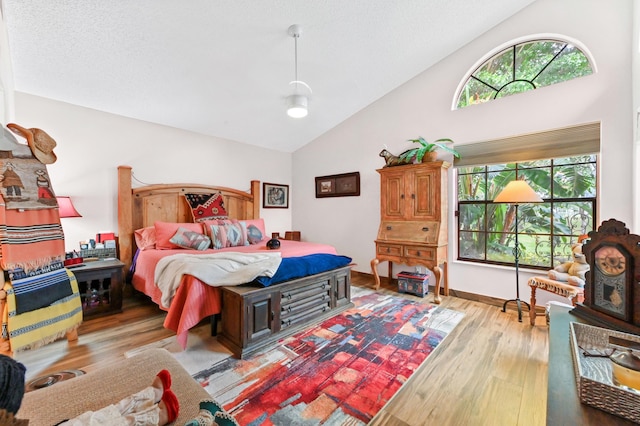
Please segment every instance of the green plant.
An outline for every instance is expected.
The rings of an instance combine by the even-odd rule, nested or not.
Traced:
[[[404,152],[400,155],[400,159],[407,161],[415,158],[416,162],[420,163],[427,152],[432,152],[440,149],[452,154],[455,158],[460,158],[460,154],[454,149],[446,145],[445,143],[453,143],[453,140],[446,138],[439,139],[432,143],[427,142],[422,136],[416,139],[410,139],[411,142],[420,144],[421,146],[417,148],[412,148]]]

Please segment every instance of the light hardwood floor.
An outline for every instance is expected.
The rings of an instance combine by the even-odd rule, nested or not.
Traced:
[[[502,312],[498,306],[451,296],[443,298],[442,306],[466,313],[463,320],[372,421],[371,425],[543,425],[546,421],[548,330],[543,316],[537,318],[537,326],[531,327],[525,312],[522,323],[518,323],[516,311]],[[125,297],[123,313],[85,321],[80,328],[78,341],[70,344],[63,339],[36,350],[16,353],[14,357],[27,366],[27,380],[62,370],[79,369],[90,371],[108,362],[123,358],[124,352],[173,335],[171,331],[164,329],[162,325],[165,314],[154,305],[140,296]],[[370,275],[354,273],[352,285],[371,287],[374,281]],[[434,295],[430,294],[424,299],[409,295],[403,296],[426,303],[432,302]],[[380,291],[398,295],[394,288],[387,286],[384,279]]]

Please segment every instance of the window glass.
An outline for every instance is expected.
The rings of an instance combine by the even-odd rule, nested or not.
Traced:
[[[593,69],[586,55],[578,48],[567,42],[559,40],[533,40],[514,45],[498,53],[487,60],[471,74],[458,95],[457,109],[471,105],[485,102],[498,98],[528,91],[592,74]]]
[[[594,229],[596,207],[596,155],[582,156],[493,165],[459,168],[457,174],[459,259],[477,262],[512,265],[514,261],[516,210],[518,217],[518,243],[520,251],[519,265],[549,270],[559,263],[559,259],[567,260],[571,254],[571,243],[577,241],[578,237]],[[494,203],[493,199],[513,179],[524,179],[544,201],[540,203],[521,204],[517,206],[506,203]]]

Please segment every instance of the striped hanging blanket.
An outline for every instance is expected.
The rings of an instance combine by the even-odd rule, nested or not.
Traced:
[[[35,270],[28,273],[21,269],[9,271],[5,272],[5,281],[8,279],[12,287],[12,290],[15,295],[16,315],[17,315],[51,305],[55,301],[72,295],[73,294],[69,277],[65,270],[62,262],[54,262],[46,267]]]
[[[77,328],[83,318],[81,301],[77,282],[72,272],[66,269],[60,269],[66,276],[72,293],[59,299],[47,306],[21,313],[18,312],[16,292],[10,282],[6,281],[3,288],[7,293],[7,302],[2,313],[2,339],[9,339],[11,350],[16,351],[36,348],[64,337],[66,333]],[[57,284],[65,287],[65,283],[60,282]]]
[[[47,267],[52,263],[58,261],[63,261],[65,252],[64,243],[64,236],[57,209],[21,210],[6,209],[4,205],[0,202],[0,263],[4,271],[21,269],[28,272]]]
[[[48,181],[45,165],[34,159],[14,157],[9,161],[0,161],[0,173],[2,177],[0,208],[0,266],[4,272],[3,289],[8,294],[2,312],[2,338],[8,341],[12,351],[36,348],[62,337],[68,332],[76,329],[82,321],[82,307],[77,282],[72,273],[64,268],[62,263],[65,255],[64,238],[56,202]]]

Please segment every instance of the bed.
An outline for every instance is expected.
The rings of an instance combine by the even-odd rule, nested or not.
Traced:
[[[182,347],[186,346],[188,331],[206,318],[221,314],[222,326],[220,340],[232,348],[235,355],[242,357],[262,346],[315,320],[334,315],[350,306],[350,267],[342,263],[330,271],[323,271],[302,277],[297,276],[272,286],[258,285],[252,282],[235,287],[208,285],[192,275],[182,275],[169,303],[164,303],[162,292],[156,284],[156,267],[168,256],[194,252],[176,247],[171,248],[139,250],[135,239],[140,239],[143,230],[161,226],[177,226],[181,224],[193,224],[193,212],[184,194],[221,194],[228,219],[248,224],[253,224],[264,233],[264,225],[260,217],[260,181],[251,181],[248,190],[197,184],[161,184],[132,188],[132,167],[118,166],[118,255],[129,271],[135,257],[134,270],[130,277],[133,287],[148,296],[167,313],[163,327],[174,330]],[[335,248],[329,245],[280,239],[282,261],[324,255],[339,258]],[[262,235],[262,241],[253,244],[198,251],[196,256],[248,253],[252,255],[275,254],[266,248],[267,235]],[[298,306],[314,315],[293,316]],[[251,304],[252,300],[261,300],[267,297],[267,306],[261,303]],[[310,304],[318,308],[309,310]]]

